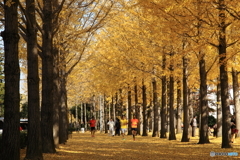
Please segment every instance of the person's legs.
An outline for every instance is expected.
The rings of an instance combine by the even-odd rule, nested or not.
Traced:
[[[93,131],[93,137],[95,137],[95,131],[96,131],[94,126]]]
[[[109,136],[113,136],[113,128],[109,128]]]
[[[116,135],[115,134],[115,130],[116,129],[112,128],[112,136]]]
[[[234,143],[235,139],[235,133],[232,133],[231,136],[231,142]]]
[[[123,141],[124,139],[125,141],[125,129],[122,128],[121,131]]]
[[[192,137],[195,137],[195,126],[193,126],[192,129]]]
[[[135,140],[134,130],[132,128],[132,132],[133,140]]]
[[[132,130],[133,139],[135,142],[135,132],[136,131]]]
[[[120,129],[118,129],[120,128],[116,129],[116,135],[120,136]]]
[[[109,130],[109,136],[111,136],[111,132],[112,132],[110,127]]]
[[[91,136],[93,136],[93,130],[91,126]]]
[[[95,127],[91,127],[91,137],[94,137],[95,131]]]

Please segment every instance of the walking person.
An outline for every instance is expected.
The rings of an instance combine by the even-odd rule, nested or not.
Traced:
[[[213,127],[213,136],[216,137],[217,137],[218,128],[217,130],[217,125],[216,123]]]
[[[125,134],[127,131],[127,126],[128,122],[125,116],[126,115],[123,115],[120,121],[121,126],[121,130],[122,140],[125,140]]]
[[[107,124],[109,127],[109,134],[110,136],[114,136],[115,132],[115,123],[111,118],[110,120]]]
[[[88,122],[90,124],[91,130],[91,137],[95,137],[95,133],[96,129],[95,127],[96,125],[96,121],[93,115],[92,119]]]
[[[135,137],[137,133],[137,126],[139,122],[137,118],[136,120],[136,116],[134,115],[132,120],[131,118],[131,127],[133,138],[134,142],[135,141]]]
[[[116,118],[115,125],[115,135],[121,136],[120,135],[120,131],[121,127],[119,118]]]
[[[231,120],[231,143],[234,143],[237,132],[238,134],[238,129],[236,127],[236,123],[235,114],[234,112],[233,118]]]
[[[192,137],[195,137],[195,133],[197,125],[197,123],[196,116],[194,116],[190,124],[192,128]]]

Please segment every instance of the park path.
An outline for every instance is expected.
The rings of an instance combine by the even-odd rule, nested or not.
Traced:
[[[217,156],[211,157],[210,152],[212,151],[221,153],[222,152],[236,152],[240,153],[240,140],[238,139],[233,145],[234,148],[225,149],[221,149],[221,138],[210,137],[211,144],[197,144],[198,140],[198,137],[192,137],[190,142],[181,142],[181,134],[177,134],[177,140],[170,141],[167,139],[154,138],[149,135],[148,137],[137,136],[135,141],[133,141],[132,136],[126,136],[126,140],[122,140],[121,136],[112,137],[107,134],[97,132],[95,137],[90,137],[90,132],[80,133],[76,133],[74,132],[71,136],[68,141],[65,145],[61,145],[56,154],[44,154],[44,160],[189,160],[196,160],[219,159],[240,159],[240,155],[238,156]]]

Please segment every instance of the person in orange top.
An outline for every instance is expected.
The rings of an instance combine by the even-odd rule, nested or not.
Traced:
[[[137,120],[135,115],[133,115],[133,119],[131,119],[131,127],[133,138],[134,142],[135,141],[135,137],[137,133],[137,124],[139,123],[138,118]]]

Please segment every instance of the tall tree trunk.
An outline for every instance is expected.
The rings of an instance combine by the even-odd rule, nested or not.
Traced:
[[[61,92],[60,94],[59,76],[59,52],[57,48],[55,47],[54,46],[53,53],[54,64],[53,69],[53,103],[53,136],[54,140],[55,148],[59,148],[59,125],[60,121],[59,116],[61,108],[60,96]]]
[[[142,107],[138,105],[138,94],[137,85],[136,83],[134,87],[135,97],[135,113],[136,117],[139,121],[139,123],[137,125],[137,134],[140,135],[140,128],[141,130],[140,125],[141,127],[140,118],[140,107]]]
[[[188,119],[190,123],[192,120],[194,115],[192,114],[194,114],[193,111],[193,100],[191,91],[188,87],[188,109],[189,111],[188,112],[189,114]],[[189,130],[188,128],[189,135],[193,135],[193,130],[192,126],[189,125]]]
[[[53,17],[52,8],[52,1],[47,0],[43,0],[43,25],[42,46],[42,97],[41,118],[42,143],[43,153],[54,153],[56,152],[54,144],[53,133],[53,62],[52,45],[53,47],[52,37],[53,33],[52,28],[52,21]]]
[[[59,127],[60,121],[59,116],[61,111],[61,107],[60,94],[61,96],[60,89],[60,81],[59,68],[60,64],[59,60],[60,50],[56,46],[60,44],[55,44],[53,50],[52,55],[53,53],[53,112],[53,132],[54,144],[56,148],[59,148]],[[57,9],[59,9],[59,4],[58,0],[53,0],[52,5],[53,3],[53,8],[56,12]],[[54,27],[58,28],[58,21],[55,21],[53,28]]]
[[[111,108],[111,114],[112,118],[114,118],[115,121],[116,119],[115,109],[114,100],[114,96],[112,95]]]
[[[147,106],[147,102],[146,91],[146,85],[144,84],[144,80],[143,78],[142,85],[142,93],[143,107],[143,131],[142,136],[148,136],[147,129],[147,124],[148,122],[146,110]]]
[[[111,120],[109,119],[108,118],[108,112],[109,110],[107,108],[108,105],[106,100],[106,96],[104,93],[104,121],[105,125],[104,123],[105,129],[104,127],[105,133],[108,133],[108,125],[107,124],[108,120]]]
[[[152,137],[159,137],[159,120],[158,107],[159,109],[157,98],[157,83],[155,78],[154,77],[152,82],[153,88],[153,113],[154,125],[152,135]]]
[[[60,86],[60,94],[61,92],[60,99],[60,106],[59,121],[59,143],[62,144],[66,142],[68,138],[68,117],[67,100],[67,94],[66,83],[67,79],[66,68],[66,64],[62,62],[65,62],[65,58],[61,53],[61,61],[63,64],[60,71],[60,79],[61,77]]]
[[[217,93],[217,137],[221,137],[222,135],[222,114],[221,99],[221,88],[219,80],[221,79],[218,78],[217,90],[216,95]]]
[[[229,134],[230,126],[229,113],[230,115],[228,100],[228,77],[226,67],[227,69],[227,56],[226,47],[227,49],[226,40],[226,14],[225,16],[226,9],[225,0],[219,0],[219,46],[218,45],[219,54],[220,74],[221,90],[222,118],[222,146],[220,147],[225,148],[230,148],[231,146],[229,142],[230,142],[230,138]]]
[[[115,115],[114,111],[115,113],[114,106],[114,97],[112,95],[110,106],[111,107],[110,110],[110,115],[112,119],[113,117],[114,121],[116,120],[114,115]]]
[[[188,127],[189,129],[189,117],[188,100],[188,92],[187,77],[188,77],[187,72],[187,58],[185,57],[183,57],[183,116],[184,124],[182,138],[181,142],[189,142]]]
[[[200,102],[201,114],[200,135],[199,144],[210,143],[208,135],[208,114],[207,97],[207,82],[206,84],[207,79],[207,75],[205,66],[205,62],[204,55],[200,55],[201,57],[199,63],[200,82]]]
[[[115,97],[115,110],[116,116],[121,116],[120,108],[118,102],[118,92],[116,92]]]
[[[232,68],[232,74],[233,88],[233,92],[234,102],[235,110],[236,126],[237,129],[240,129],[240,108],[239,93],[238,75],[237,70],[236,72],[235,68]],[[239,137],[240,136],[240,132],[238,132],[237,137]]]
[[[170,125],[169,140],[176,140],[175,127],[174,118],[175,120],[174,107],[174,78],[172,73],[170,76],[170,83],[169,87],[170,86],[169,90],[170,95],[169,99],[170,103],[169,103],[170,105],[170,109],[169,107],[170,111],[169,113],[170,119]],[[171,64],[170,69],[173,73],[173,67]]]
[[[128,86],[128,135],[132,135],[131,128],[131,122],[132,108],[132,103],[131,98],[132,100],[131,93],[131,88],[129,84]]]
[[[37,34],[36,32],[37,26],[36,28],[35,6],[35,0],[27,0],[26,3],[27,25],[27,52],[28,70],[27,79],[28,77],[27,83],[28,81],[28,139],[26,155],[25,159],[35,159],[42,160],[43,158],[42,149],[40,123],[40,107],[39,84],[39,80],[38,59]]]
[[[104,104],[104,97],[101,95],[99,95],[99,107],[100,107],[99,111],[99,115],[100,129],[100,133],[102,133],[105,128],[104,129],[105,124],[104,119],[104,109],[105,111]]]
[[[87,128],[87,106],[86,105],[88,104],[84,104],[84,120],[85,128]]]
[[[177,129],[176,133],[182,133],[182,112],[181,97],[181,82],[179,79],[177,82]]]
[[[123,114],[123,113],[126,114],[126,107],[124,107],[123,102],[123,100],[122,89],[119,89],[119,98],[118,103],[119,101],[118,105],[119,104],[120,113]],[[127,118],[127,115],[126,116]]]
[[[4,57],[5,61],[4,62],[5,86],[4,105],[4,122],[2,140],[2,148],[0,156],[2,160],[20,160],[20,141],[19,130],[20,112],[19,114],[20,106],[20,97],[19,90],[20,72],[18,54],[18,44],[19,40],[18,29],[18,15],[17,8],[18,10],[19,0],[12,0],[10,7],[6,3],[10,1],[4,0],[4,8],[5,26],[5,30],[0,34],[3,38],[4,44]]]
[[[167,104],[166,100],[167,94],[167,90],[166,86],[167,86],[166,76],[164,74],[162,77],[162,99],[161,114],[161,125],[160,138],[167,138],[166,131],[167,133],[166,128],[166,110]],[[162,70],[165,71],[166,65],[166,55],[163,55],[163,59]]]

